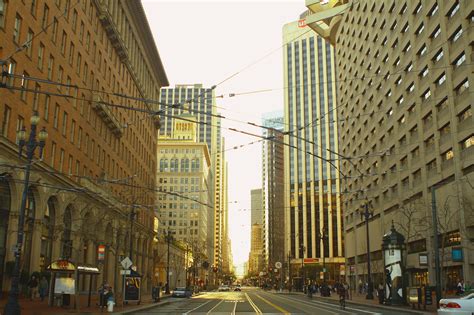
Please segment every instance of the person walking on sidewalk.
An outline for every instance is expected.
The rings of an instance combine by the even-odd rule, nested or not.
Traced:
[[[379,304],[383,304],[384,300],[384,287],[382,283],[379,283],[377,291],[378,298],[379,300]]]
[[[48,281],[45,276],[43,276],[40,281],[39,286],[39,294],[42,302],[43,300],[44,302],[44,298],[48,295],[48,290],[49,286]]]
[[[31,301],[36,297],[38,289],[38,281],[35,276],[33,274],[27,284],[28,285],[29,297]]]

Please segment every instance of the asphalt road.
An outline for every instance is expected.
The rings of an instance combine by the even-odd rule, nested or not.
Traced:
[[[330,301],[316,298],[310,299],[302,295],[279,293],[271,293],[256,289],[245,289],[241,292],[212,292],[201,294],[192,298],[184,298],[184,299],[172,298],[168,299],[171,303],[142,311],[133,314],[190,314],[194,315],[201,314],[319,314],[323,315],[346,314],[356,314],[373,315],[377,314],[402,315],[409,314],[400,310],[390,311],[382,309],[360,306],[346,305],[346,309],[342,310],[337,302]]]

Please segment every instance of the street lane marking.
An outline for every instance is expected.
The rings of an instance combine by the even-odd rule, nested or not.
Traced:
[[[235,301],[234,307],[232,313],[230,314],[235,315],[236,313],[237,301]]]
[[[207,312],[207,314],[211,314],[212,311],[224,301],[223,299],[212,308]]]
[[[291,313],[289,312],[281,307],[280,307],[264,298],[257,294],[255,294],[255,295],[266,303],[283,313],[283,314],[288,315]]]
[[[260,310],[252,300],[246,292],[245,295],[250,304],[254,310],[255,310],[256,314],[262,314],[262,312]]]
[[[289,299],[291,300],[300,302],[309,305],[313,304],[313,306],[319,304],[322,306],[323,305],[327,307],[334,308],[335,306],[339,306],[340,305],[313,300],[310,302],[292,298],[288,297],[283,297],[279,295],[279,297]],[[340,310],[347,313],[351,313],[345,310],[349,310],[361,312],[373,315],[380,315],[380,313],[369,311],[364,310],[356,308],[348,307],[346,306],[344,310]]]
[[[191,310],[183,314],[186,315],[187,315],[203,306],[211,302],[212,301],[214,300],[210,300],[206,302]]]
[[[280,295],[275,295],[275,299],[276,298],[284,299],[289,301],[296,302],[303,304],[307,305],[305,306],[310,306],[320,310],[323,310],[332,314],[336,314],[334,315],[340,314],[339,312],[335,312],[331,310],[330,309],[334,309],[335,305],[331,305],[331,306],[329,310],[327,307],[328,306],[320,305],[315,305],[317,304],[307,302],[302,300],[290,298],[288,297],[284,297]],[[305,310],[297,306],[293,305],[293,307],[295,307],[301,310],[305,311]],[[352,313],[346,311],[340,310],[343,312],[347,313],[352,314]]]

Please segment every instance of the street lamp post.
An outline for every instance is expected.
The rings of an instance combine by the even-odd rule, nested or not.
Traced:
[[[170,246],[171,236],[171,232],[168,228],[167,232],[166,237],[165,235],[167,242],[167,265],[166,269],[167,275],[167,281],[165,289],[165,293],[168,294],[170,294],[169,284],[170,280]]]
[[[12,277],[10,290],[7,303],[4,310],[4,314],[12,314],[16,315],[22,313],[18,302],[19,290],[19,281],[20,267],[22,244],[23,246],[24,228],[25,212],[28,193],[30,172],[32,162],[35,150],[38,146],[40,149],[40,158],[42,155],[45,142],[48,135],[44,127],[39,133],[38,136],[39,141],[36,140],[37,126],[40,120],[39,114],[35,111],[30,120],[31,124],[31,131],[27,142],[26,139],[26,131],[25,127],[18,131],[19,147],[19,156],[21,159],[24,146],[26,149],[26,153],[27,163],[25,168],[24,187],[19,214],[17,236],[17,243],[15,249],[15,262]]]
[[[302,245],[300,246],[301,254],[301,269],[302,287],[302,291],[304,291],[305,282],[304,265],[304,256],[306,248],[304,245]]]
[[[322,260],[323,258],[323,282],[325,285],[326,281],[326,275],[325,256],[325,246],[327,239],[328,241],[328,236],[327,232],[326,227],[323,227],[322,232],[318,232],[317,237],[322,241],[323,251]]]
[[[361,219],[365,219],[366,231],[367,254],[367,265],[368,279],[367,283],[368,285],[366,299],[372,299],[374,298],[373,293],[373,286],[371,272],[371,268],[370,247],[369,222],[370,218],[373,216],[373,212],[369,211],[369,206],[368,201],[366,201],[363,212],[361,212]]]

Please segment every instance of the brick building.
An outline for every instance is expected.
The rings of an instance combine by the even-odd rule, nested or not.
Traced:
[[[65,257],[77,263],[97,264],[102,271],[96,282],[105,280],[115,286],[115,291],[120,293],[119,259],[129,255],[132,243],[132,260],[143,277],[142,293],[150,289],[153,270],[152,261],[152,248],[155,194],[156,149],[159,120],[146,112],[155,109],[152,104],[143,102],[141,98],[158,99],[160,88],[169,84],[140,1],[71,0],[17,1],[0,0],[0,60],[4,61],[2,81],[0,109],[0,289],[6,291],[9,287],[8,267],[14,259],[11,249],[16,242],[17,223],[23,185],[25,158],[19,159],[16,132],[24,126],[30,131],[29,119],[36,110],[41,118],[38,127],[47,129],[48,135],[42,159],[35,159],[31,174],[26,213],[25,234],[21,267],[25,273],[44,270],[52,260]],[[105,259],[101,262],[97,258],[97,245],[106,245]],[[81,291],[89,284],[81,281],[78,285]],[[134,218],[132,237],[130,220]]]

